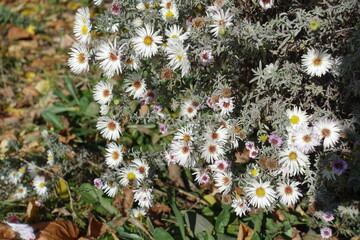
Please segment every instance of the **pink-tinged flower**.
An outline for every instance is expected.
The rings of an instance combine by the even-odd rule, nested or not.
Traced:
[[[142,97],[142,99],[140,101],[142,105],[151,103],[152,102],[156,100],[157,98],[157,92],[152,90],[148,90]]]
[[[274,3],[274,0],[259,0],[259,3],[261,7],[265,10],[269,9],[269,8],[273,7]]]
[[[247,141],[245,144],[246,149],[250,151],[251,150],[255,149],[255,145],[253,141]]]
[[[281,138],[277,135],[274,134],[270,135],[268,140],[271,145],[275,147],[279,147],[281,146],[283,142]]]
[[[348,165],[346,161],[342,159],[337,159],[339,160],[332,160],[330,164],[332,168],[334,173],[338,175],[340,175],[347,169]]]
[[[320,229],[321,235],[323,238],[327,239],[331,237],[332,236],[332,232],[331,228],[327,227]]]
[[[212,98],[210,97],[208,97],[206,101],[207,105],[215,111],[216,109],[216,105]]]
[[[205,66],[209,65],[214,62],[214,56],[213,58],[212,51],[210,50],[205,50],[200,53],[200,63]]]
[[[102,189],[103,185],[103,181],[99,178],[95,178],[97,179],[94,179],[94,186],[99,189]]]
[[[111,4],[110,8],[110,12],[114,15],[117,15],[121,13],[122,8],[120,4],[116,1],[115,1]]]
[[[42,207],[43,205],[44,204],[40,201],[38,200],[34,200],[36,201],[34,202],[37,207]]]
[[[188,18],[186,21],[186,25],[189,26],[191,26],[193,23],[193,18]]]
[[[326,211],[328,212],[324,212],[322,216],[322,219],[327,222],[331,222],[330,221],[334,220],[334,216],[332,212],[330,211]]]
[[[249,157],[252,158],[256,158],[258,155],[258,150],[254,149],[251,149],[249,153]]]
[[[195,169],[195,173],[194,171],[193,175],[196,175],[195,180],[198,184],[206,184],[210,182],[210,175],[205,171],[207,170],[201,169]]]
[[[168,128],[166,124],[160,124],[159,129],[159,131],[163,134],[167,133],[168,132]]]
[[[152,106],[155,111],[160,117],[164,117],[163,110],[163,108],[159,105],[152,105]]]

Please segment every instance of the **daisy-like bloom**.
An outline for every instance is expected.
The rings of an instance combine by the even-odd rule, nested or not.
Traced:
[[[115,1],[114,1],[111,5],[109,9],[112,14],[115,15],[119,15],[121,13],[122,7],[119,2]]]
[[[174,137],[173,139],[177,141],[182,141],[189,145],[192,145],[195,140],[195,135],[193,134],[193,130],[191,125],[187,125],[179,129],[178,130],[174,135]]]
[[[132,41],[133,42],[136,53],[142,57],[147,58],[151,57],[156,54],[158,50],[158,45],[156,44],[161,44],[162,42],[162,36],[158,36],[159,31],[154,32],[154,27],[150,25],[146,24],[145,23],[145,27],[136,29],[135,31],[138,36],[133,38]]]
[[[188,117],[186,118],[192,119],[196,116],[197,112],[197,109],[193,105],[191,100],[187,100],[182,104],[181,109],[180,115],[183,116]]]
[[[144,175],[144,177],[147,177],[149,172],[150,167],[149,166],[144,160],[138,159],[134,159],[131,164],[131,166],[136,169],[137,169],[140,174]]]
[[[46,197],[48,193],[48,188],[46,186],[45,178],[42,176],[36,176],[33,180],[33,186],[37,194],[42,197]]]
[[[176,41],[179,41],[184,42],[189,36],[189,32],[182,33],[183,31],[183,30],[180,26],[176,25],[172,25],[169,29],[166,29],[165,34],[166,35],[168,39],[167,40],[168,43]]]
[[[320,229],[320,230],[322,238],[328,239],[328,238],[332,237],[332,232],[331,228],[327,227],[323,228]]]
[[[120,180],[120,184],[124,186],[128,186],[129,184],[134,185],[136,186],[140,184],[140,182],[144,179],[144,175],[140,174],[140,173],[137,168],[132,167],[128,167],[126,168],[122,168],[119,174]]]
[[[199,184],[206,184],[210,182],[210,176],[206,170],[202,169],[193,169],[196,171],[192,174],[195,175],[195,181]]]
[[[144,208],[148,208],[152,206],[153,195],[152,194],[152,189],[150,188],[141,188],[133,190],[134,194],[134,200],[139,203],[138,204],[139,206]]]
[[[322,176],[328,180],[334,180],[336,179],[335,172],[334,172],[332,167],[330,166],[328,166],[324,168],[322,172]]]
[[[220,109],[221,110],[220,114],[221,116],[228,115],[233,112],[233,110],[235,107],[233,102],[233,98],[232,97],[230,98],[220,98],[217,104],[217,105]]]
[[[249,183],[249,185],[244,188],[245,194],[250,200],[250,204],[258,208],[264,208],[270,206],[271,206],[272,202],[274,202],[276,196],[276,192],[272,189],[269,181],[263,182],[260,180],[259,182],[255,181]]]
[[[195,165],[195,162],[193,157],[194,151],[192,146],[187,144],[187,143],[180,141],[173,141],[171,145],[171,151],[174,156],[177,163],[182,166],[187,167],[191,167]]]
[[[107,114],[108,114],[109,110],[109,106],[107,105],[101,105],[100,108],[100,114],[103,116]]]
[[[293,138],[294,142],[293,145],[297,148],[302,152],[306,154],[309,153],[313,152],[315,151],[315,147],[320,145],[320,143],[317,135],[314,135],[312,130],[309,128],[301,128],[303,129],[299,129],[294,132],[295,137]]]
[[[169,8],[162,8],[161,10],[162,18],[166,21],[173,21],[178,19],[179,15],[178,9],[174,3],[173,3],[171,7]]]
[[[146,0],[148,1],[144,1],[137,4],[136,8],[140,11],[145,11],[152,8],[153,7],[153,3],[152,0]]]
[[[47,153],[47,163],[49,166],[53,166],[54,162],[54,154],[52,150],[48,150]]]
[[[229,161],[228,160],[220,159],[216,161],[215,162],[215,163],[211,165],[209,165],[212,171],[217,172],[224,172],[228,170],[229,170],[229,169],[231,165]]]
[[[79,42],[84,43],[89,43],[91,38],[91,34],[90,33],[92,25],[91,26],[89,8],[85,7],[87,8],[79,8],[75,16],[75,21],[74,25],[73,30],[75,37]]]
[[[27,195],[28,192],[26,187],[25,187],[21,185],[20,184],[18,188],[17,188],[15,193],[14,196],[17,199],[24,199]]]
[[[168,165],[171,164],[176,164],[177,162],[175,155],[170,151],[165,151],[165,153],[164,158],[166,162]]]
[[[235,209],[236,215],[240,217],[247,214],[245,213],[250,210],[248,203],[245,199],[241,198],[236,198],[238,199],[233,199],[231,206]]]
[[[331,164],[332,170],[335,174],[339,176],[340,175],[347,169],[348,165],[346,161],[342,159],[339,159],[331,161],[330,166]]]
[[[279,147],[281,146],[283,142],[281,138],[277,135],[274,134],[270,135],[268,140],[271,145],[275,147]]]
[[[208,97],[206,101],[206,103],[208,106],[209,107],[213,109],[213,111],[217,111],[216,110],[217,107],[215,101],[211,98],[213,97]]]
[[[117,47],[117,45],[116,39],[113,44],[112,42],[102,43],[98,48],[95,58],[97,61],[101,61],[100,63],[100,67],[104,72],[108,79],[109,78],[113,77],[115,73],[118,74],[122,73],[122,64],[121,60],[123,55],[122,53],[122,49],[124,45],[118,46]]]
[[[326,51],[320,50],[316,50],[312,48],[308,50],[307,54],[303,55],[302,58],[302,66],[306,68],[306,72],[311,76],[316,76],[320,77],[328,72],[332,65],[331,56],[331,55],[326,53]]]
[[[142,19],[138,17],[136,18],[132,21],[132,24],[134,28],[138,28],[142,26],[144,23]]]
[[[280,152],[279,155],[280,158],[279,163],[282,167],[283,168],[287,169],[288,171],[289,176],[293,176],[304,173],[304,169],[308,167],[310,163],[307,156],[295,148],[291,146],[289,146],[289,147]]]
[[[342,130],[337,126],[337,122],[333,120],[328,119],[322,120],[321,120],[315,123],[314,124],[313,131],[322,139],[323,137],[324,141],[323,142],[324,148],[330,148],[334,146],[338,141],[340,137],[340,133],[338,133]]]
[[[258,150],[254,148],[255,149],[251,149],[249,152],[249,157],[255,159],[258,155]]]
[[[258,177],[260,175],[260,171],[261,171],[259,166],[254,164],[251,164],[247,166],[247,173],[252,177]]]
[[[201,157],[203,157],[207,162],[212,163],[215,161],[219,160],[225,153],[223,147],[220,145],[212,141],[207,141],[201,148]]]
[[[308,117],[305,112],[300,109],[301,108],[295,107],[291,110],[289,109],[285,111],[289,120],[291,127],[296,128],[302,127],[307,125],[308,121]]]
[[[143,95],[141,100],[140,101],[140,102],[142,105],[147,104],[149,104],[155,101],[156,101],[157,97],[157,92],[152,90],[147,91],[144,95]]]
[[[131,211],[131,216],[134,218],[139,219],[145,216],[146,214],[146,212],[144,208],[133,208]]]
[[[113,94],[112,95],[113,86],[112,84],[108,82],[101,81],[97,83],[98,84],[94,87],[93,96],[94,100],[98,103],[102,105],[104,105],[108,103],[112,100]]]
[[[89,58],[89,52],[85,44],[81,43],[74,43],[71,49],[71,52],[69,53],[70,57],[68,60],[68,64],[72,72],[76,74],[80,74],[89,71],[89,62],[88,64]]]
[[[8,181],[13,184],[17,185],[20,181],[23,175],[24,174],[19,173],[21,172],[16,171],[12,171],[9,175],[8,177]]]
[[[110,197],[114,197],[117,194],[118,190],[118,184],[114,183],[116,182],[111,181],[107,181],[103,187],[102,188],[106,195]]]
[[[110,168],[114,168],[118,167],[123,160],[122,150],[123,146],[122,145],[118,145],[114,142],[112,142],[107,145],[105,157],[106,157],[106,163]]]
[[[152,106],[152,107],[156,113],[156,114],[162,118],[166,117],[165,116],[163,112],[163,108],[159,105],[155,105],[157,104],[153,105]]]
[[[139,74],[135,73],[133,74],[131,74],[125,81],[125,87],[126,87],[125,91],[127,92],[136,99],[138,99],[142,97],[145,94],[146,90],[146,85],[145,81]]]
[[[218,190],[217,190],[219,193],[226,194],[230,192],[232,187],[232,173],[230,172],[216,172],[214,176],[215,186],[218,187]]]
[[[334,220],[334,214],[330,211],[326,211],[328,212],[324,212],[322,216],[322,219],[327,222],[332,222],[330,221]]]
[[[100,130],[103,137],[110,140],[116,140],[120,138],[121,133],[121,129],[120,124],[116,121],[109,117],[99,117],[96,126],[97,130]]]
[[[173,1],[174,0],[162,0],[160,5],[162,8],[169,9],[175,4]]]
[[[302,195],[299,191],[299,189],[297,186],[301,183],[297,182],[293,182],[289,183],[290,182],[286,182],[284,183],[278,183],[277,191],[279,198],[280,203],[285,204],[283,205],[289,206],[295,204],[299,199]]]
[[[166,124],[160,124],[159,129],[159,130],[162,134],[166,134],[168,132],[168,128]]]
[[[269,9],[269,8],[273,7],[274,3],[274,0],[259,0],[259,5],[265,10]]]
[[[250,150],[255,149],[255,145],[253,141],[249,141],[245,142],[245,148],[250,151]]]
[[[138,58],[139,57],[133,56],[135,55],[129,55],[131,56],[127,56],[124,60],[123,62],[125,65],[125,67],[131,70],[138,70],[140,67],[140,62]]]
[[[224,14],[224,10],[222,9],[216,9],[215,12],[212,12],[211,10],[210,14],[208,13],[213,20],[213,23],[209,26],[213,29],[210,32],[212,33],[214,37],[218,37],[219,33],[221,35],[225,35],[226,31],[226,29],[233,25],[232,21],[233,17],[234,16],[230,14],[230,9],[228,9]]]
[[[95,178],[93,182],[95,187],[98,189],[102,189],[104,185],[103,182],[100,178]]]
[[[268,136],[264,135],[260,135],[262,136],[259,136],[258,140],[263,143],[264,143],[268,140]]]
[[[202,51],[199,56],[200,60],[200,63],[205,66],[207,66],[214,62],[214,56],[212,55],[212,51],[209,49]]]
[[[176,42],[173,41],[169,43],[168,47],[166,47],[166,51],[168,55],[167,58],[170,62],[169,61],[169,66],[174,70],[178,69],[179,67],[181,70],[181,76],[183,77],[187,75],[190,71],[190,62],[188,58],[187,53],[188,47],[184,48],[182,43],[180,41],[176,41]]]
[[[230,136],[229,135],[228,129],[221,126],[215,131],[212,127],[207,127],[207,128],[205,132],[204,139],[207,141],[212,141],[222,145],[226,143]]]

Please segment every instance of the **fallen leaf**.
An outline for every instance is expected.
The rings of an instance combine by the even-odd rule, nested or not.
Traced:
[[[0,142],[4,140],[11,140],[9,139],[16,141],[17,139],[14,133],[14,129],[7,131],[0,135]]]
[[[132,207],[134,199],[133,191],[132,190],[128,188],[124,188],[123,191],[123,193],[121,194],[116,195],[116,196],[113,201],[112,204],[114,206],[119,210],[119,212],[123,214],[123,216],[129,216],[130,212],[130,210]]]
[[[301,230],[300,232],[297,228],[294,227],[292,230],[292,240],[302,240],[301,234]]]
[[[249,152],[247,149],[244,149],[244,151],[242,153],[238,152],[235,153],[236,161],[234,162],[239,163],[248,163],[250,161]]]
[[[145,104],[146,105],[142,105],[140,108],[140,116],[145,116],[147,113],[149,109],[149,106]]]
[[[39,208],[35,203],[36,199],[31,199],[33,200],[29,201],[26,212],[26,215],[25,222],[28,223],[35,219],[37,215]]]
[[[254,233],[254,230],[242,223],[241,222],[240,227],[238,235],[237,240],[250,240],[252,237]]]
[[[0,223],[0,239],[9,240],[18,239],[20,238],[17,238],[16,234],[12,229],[10,226]]]
[[[91,215],[89,221],[87,232],[86,236],[90,238],[96,238],[101,237],[100,232],[102,225],[103,224],[99,222],[95,219],[94,215]]]
[[[27,96],[31,96],[35,97],[39,96],[40,93],[34,88],[30,86],[28,86],[24,88],[22,92],[23,94]]]
[[[184,188],[185,186],[184,182],[181,176],[181,169],[178,165],[170,163],[168,166],[169,175],[170,181],[172,181],[173,182],[175,186],[179,187]]]
[[[227,205],[232,203],[232,199],[230,195],[229,194],[226,194],[222,195],[222,200],[221,198],[222,204],[223,202],[226,206]]]
[[[358,236],[353,237],[349,240],[360,240],[360,235]]]
[[[31,226],[36,230],[41,230],[35,235],[37,236],[36,240],[75,240],[77,239],[79,234],[79,230],[76,224],[68,220],[62,219],[58,219],[55,221],[46,223],[34,224]]]
[[[31,37],[31,33],[30,35],[25,29],[11,25],[10,26],[8,31],[7,38],[10,40],[15,40],[27,38]]]
[[[159,203],[157,203],[151,207],[150,210],[151,211],[156,214],[170,214],[171,212],[171,208],[165,204]]]
[[[14,91],[13,93],[12,87],[8,86],[9,87],[1,88],[0,91],[0,96],[3,96],[5,98],[12,98],[14,95]]]

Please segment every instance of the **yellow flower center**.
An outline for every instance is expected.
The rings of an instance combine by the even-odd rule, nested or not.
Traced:
[[[311,23],[310,21],[310,26],[309,26],[312,31],[316,31],[318,29],[320,24],[318,22],[312,21]]]
[[[127,179],[130,180],[134,180],[136,176],[135,175],[135,174],[131,172],[127,174]]]
[[[84,25],[81,29],[81,33],[84,35],[85,35],[88,33],[88,29],[87,26]]]
[[[19,171],[21,173],[25,173],[25,168],[20,168]]]
[[[183,139],[185,142],[189,142],[191,140],[191,136],[187,134],[186,133],[183,137]]]
[[[291,152],[288,157],[289,157],[290,160],[294,160],[297,159],[297,154],[295,152]]]
[[[79,63],[82,64],[85,62],[85,57],[84,53],[80,53],[77,58]]]
[[[251,171],[251,175],[254,176],[258,175],[258,171],[259,173],[258,169],[254,169]]]
[[[139,218],[143,217],[143,214],[139,213],[138,212],[137,218]]]
[[[170,11],[169,10],[166,14],[166,18],[173,18],[174,17],[174,13]]]
[[[148,46],[150,46],[151,45],[153,41],[152,37],[148,36],[147,35],[144,39],[144,44]]]
[[[119,157],[120,156],[118,152],[114,151],[112,154],[112,158],[115,160],[117,160]]]
[[[265,142],[268,138],[269,137],[262,135],[264,136],[260,136],[259,139],[261,142]]]
[[[257,188],[256,191],[256,196],[259,197],[263,197],[265,194],[266,193],[264,188],[260,187],[261,188]]]
[[[178,38],[178,36],[176,35],[171,35],[171,38]]]
[[[321,58],[317,57],[313,60],[313,64],[316,66],[320,66],[322,62]]]
[[[21,188],[19,188],[18,191],[19,193],[23,193],[25,191]]]
[[[183,57],[181,56],[177,56],[178,61],[181,61]]]
[[[292,124],[298,124],[300,120],[300,118],[298,116],[294,115],[292,117],[291,115],[290,122]]]
[[[45,183],[40,183],[39,186],[40,188],[44,188],[45,187]]]

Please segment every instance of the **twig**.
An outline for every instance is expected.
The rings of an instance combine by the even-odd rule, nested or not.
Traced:
[[[185,191],[179,188],[175,190],[179,191],[178,192],[189,197],[195,198],[197,201],[197,202],[201,202],[200,203],[205,205],[209,205],[208,203],[195,195]]]

